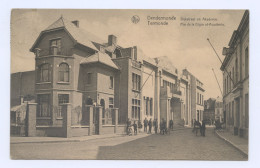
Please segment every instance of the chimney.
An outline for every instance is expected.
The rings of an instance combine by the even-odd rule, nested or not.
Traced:
[[[77,20],[73,20],[75,21],[70,21],[77,27],[79,27],[79,21]]]
[[[22,95],[20,98],[20,104],[22,105],[24,102],[24,97]]]
[[[108,38],[108,44],[109,46],[116,45],[117,45],[117,37],[113,35],[109,35]]]
[[[137,60],[137,47],[135,46],[134,45],[131,49],[131,57],[133,60]]]

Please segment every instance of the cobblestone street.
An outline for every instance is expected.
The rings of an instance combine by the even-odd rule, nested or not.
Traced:
[[[215,135],[212,129],[208,128],[206,133],[206,137],[196,136],[191,132],[191,129],[187,129],[174,131],[169,135],[152,135],[148,136],[144,135],[119,137],[93,140],[89,140],[84,142],[73,142],[51,143],[33,143],[11,144],[11,155],[13,159],[120,159],[133,159],[138,160],[142,159],[187,160],[247,160],[247,158],[234,148],[226,143]]]

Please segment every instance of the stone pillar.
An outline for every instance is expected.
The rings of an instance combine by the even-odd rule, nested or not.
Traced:
[[[37,103],[28,103],[27,108],[27,136],[32,137],[36,136],[36,115],[37,107]]]
[[[99,114],[98,115],[98,131],[99,135],[100,135],[104,134],[102,132],[102,106],[96,106],[96,109]]]
[[[87,109],[89,113],[88,112],[89,117],[88,115],[89,119],[89,122],[88,120],[89,126],[89,131],[88,135],[92,135],[93,131],[93,106],[86,106]]]
[[[64,136],[64,137],[68,138],[71,137],[71,108],[72,108],[70,104],[63,104],[62,107],[63,122]]]
[[[114,129],[114,133],[117,133],[118,121],[118,108],[114,108],[113,110],[114,116],[114,125],[115,125]]]

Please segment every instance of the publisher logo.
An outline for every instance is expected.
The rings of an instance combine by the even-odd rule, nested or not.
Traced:
[[[140,20],[139,16],[138,15],[134,15],[131,19],[134,24],[137,24]]]

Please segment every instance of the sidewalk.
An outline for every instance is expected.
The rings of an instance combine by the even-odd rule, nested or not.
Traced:
[[[75,137],[68,138],[58,137],[10,137],[10,143],[12,144],[29,143],[54,143],[59,142],[57,143],[64,142],[79,142],[93,140],[100,139],[113,138],[127,136],[126,134],[108,134],[104,135],[93,135],[89,136]],[[144,137],[142,136],[146,136],[146,134],[138,134],[137,136]]]
[[[235,136],[230,132],[226,130],[220,130],[216,131],[216,133],[220,138],[224,140],[231,145],[241,152],[243,154],[247,156],[248,158],[248,140],[240,137],[239,136]]]
[[[114,138],[118,137],[129,136],[125,134],[106,134],[104,135],[96,135],[77,137],[64,138],[62,137],[10,137],[10,143],[12,144],[31,143],[45,143],[70,142],[79,142],[92,140],[110,138]],[[174,125],[174,129],[170,131],[175,131],[179,130],[188,129],[187,127],[175,126]],[[140,132],[137,136],[143,137],[145,136],[152,135],[142,132]]]

